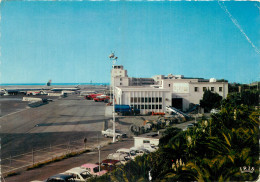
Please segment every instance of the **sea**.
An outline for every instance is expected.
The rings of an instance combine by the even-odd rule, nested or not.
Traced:
[[[0,83],[0,86],[46,86],[46,83]],[[110,85],[110,83],[51,83],[51,87],[52,86],[56,85],[54,86],[61,85],[59,86],[68,85],[76,85],[74,86],[81,85],[102,85],[107,86],[105,85]]]

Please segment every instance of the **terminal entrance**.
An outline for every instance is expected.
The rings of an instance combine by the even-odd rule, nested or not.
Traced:
[[[181,98],[172,98],[172,107],[176,108],[177,109],[182,110],[183,106],[182,108],[183,104],[183,99]]]

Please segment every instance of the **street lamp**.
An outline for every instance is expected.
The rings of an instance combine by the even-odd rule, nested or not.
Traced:
[[[113,109],[112,113],[113,117],[113,142],[114,144],[116,140],[115,131],[115,84],[114,75],[113,77]],[[112,60],[112,69],[113,69],[116,62],[118,58],[119,57],[116,57],[114,53],[111,53],[109,56],[111,62]],[[111,79],[112,77],[112,70],[111,72]],[[112,83],[112,80],[111,81]]]
[[[101,146],[99,144],[98,147],[97,146],[99,153],[99,174],[100,172],[100,154]]]

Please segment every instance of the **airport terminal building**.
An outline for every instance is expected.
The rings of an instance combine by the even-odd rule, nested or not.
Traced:
[[[195,78],[186,78],[182,75],[175,75],[169,74],[168,76],[160,75],[153,76],[152,78],[136,78],[128,77],[127,72],[122,65],[115,65],[111,71],[111,85],[115,87],[115,100],[116,104],[126,105],[130,105],[136,108],[140,109],[141,113],[144,114],[154,111],[155,112],[165,112],[166,106],[171,106],[181,110],[186,111],[190,109],[194,104],[198,104],[202,98],[205,90],[209,90],[213,92],[217,93],[224,98],[226,98],[228,93],[228,82],[220,82],[213,78],[209,79]]]

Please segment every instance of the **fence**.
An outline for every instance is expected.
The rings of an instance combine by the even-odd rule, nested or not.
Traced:
[[[31,150],[33,151],[22,154],[14,156],[11,156],[7,158],[3,159],[1,159],[1,169],[2,175],[5,175],[14,172],[18,171],[21,169],[26,168],[33,165],[38,163],[43,162],[50,160],[52,160],[63,155],[65,155],[72,152],[81,151],[85,149],[87,149],[92,150],[96,148],[98,144],[98,138],[89,138],[87,139],[83,138],[78,140],[69,141],[65,144],[54,145],[50,145],[47,147],[40,149],[33,149]]]

